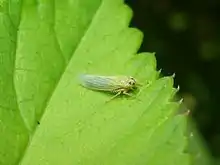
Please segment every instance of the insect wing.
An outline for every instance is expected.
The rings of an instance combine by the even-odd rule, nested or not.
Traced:
[[[105,76],[89,75],[83,75],[80,77],[81,81],[81,85],[89,89],[98,90],[108,91],[112,91],[121,87],[120,83],[118,83],[118,81],[117,77],[111,76]]]

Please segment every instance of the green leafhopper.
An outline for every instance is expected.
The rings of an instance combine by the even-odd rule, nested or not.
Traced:
[[[81,78],[81,85],[86,88],[93,90],[109,92],[114,93],[116,94],[109,100],[111,100],[121,94],[132,96],[129,92],[135,90],[139,84],[137,83],[136,79],[130,76],[108,76],[92,75],[88,75],[84,74],[86,75],[81,75],[80,80]]]

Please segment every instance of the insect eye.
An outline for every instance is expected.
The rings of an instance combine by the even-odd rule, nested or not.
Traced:
[[[134,85],[136,83],[133,81],[129,81],[129,83],[128,81],[129,85]]]

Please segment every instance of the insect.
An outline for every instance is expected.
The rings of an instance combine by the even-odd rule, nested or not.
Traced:
[[[109,76],[91,75],[81,75],[80,77],[81,81],[81,85],[86,88],[93,90],[109,92],[114,93],[116,94],[109,100],[111,100],[121,94],[132,96],[129,92],[135,90],[139,84],[137,83],[136,79],[130,76]]]

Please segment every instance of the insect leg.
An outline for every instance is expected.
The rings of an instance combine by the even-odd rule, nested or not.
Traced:
[[[122,91],[123,94],[131,97],[134,96],[126,91]]]
[[[118,91],[115,95],[105,102],[108,102],[112,100],[118,96],[122,93],[122,91]]]
[[[121,94],[128,95],[126,96],[132,97],[133,95],[129,93],[128,93],[126,89],[120,89],[116,91],[117,93],[107,101],[105,102],[108,102],[115,98]]]
[[[122,92],[122,93],[130,97],[137,98],[136,96],[129,93],[125,90],[123,91]],[[139,101],[141,100],[139,99],[138,99]]]

